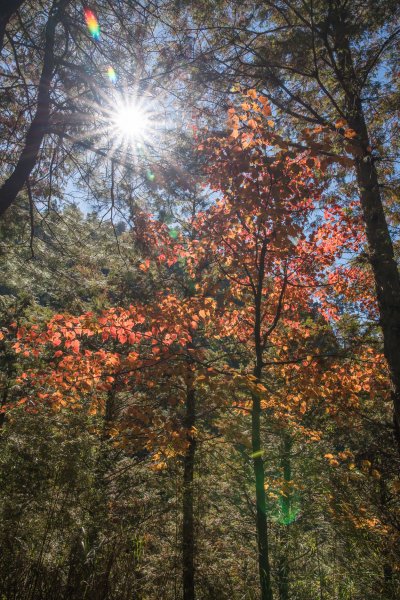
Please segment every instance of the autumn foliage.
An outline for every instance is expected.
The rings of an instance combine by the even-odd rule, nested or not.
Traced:
[[[7,334],[25,369],[17,376],[21,392],[18,404],[35,413],[45,404],[53,409],[77,409],[106,417],[106,434],[112,436],[115,444],[137,451],[146,447],[156,469],[164,469],[171,458],[185,454],[193,441],[203,435],[194,427],[185,428],[174,412],[187,401],[187,390],[196,390],[206,397],[205,408],[222,415],[226,411],[240,419],[252,416],[252,434],[243,441],[254,461],[259,528],[265,518],[268,484],[262,465],[263,446],[260,435],[260,415],[267,415],[271,428],[291,438],[298,436],[306,443],[322,441],[327,421],[358,428],[362,414],[377,396],[389,402],[387,374],[382,354],[370,340],[355,336],[351,341],[341,341],[339,333],[344,307],[366,318],[377,318],[370,271],[360,262],[347,260],[362,253],[365,241],[358,212],[353,200],[338,201],[321,178],[324,165],[314,148],[294,151],[293,145],[276,133],[268,100],[249,89],[240,105],[228,110],[227,135],[202,140],[197,148],[204,167],[205,186],[212,190],[212,202],[190,222],[190,236],[184,230],[171,237],[168,226],[141,211],[136,212],[132,241],[143,257],[136,267],[145,276],[158,277],[159,285],[150,301],[75,315],[55,314],[46,324],[10,324]],[[327,449],[320,458],[331,467],[354,465],[355,456],[349,449]],[[261,584],[265,598],[269,598],[270,582],[262,573],[268,572],[267,542],[259,547]],[[283,502],[296,489],[296,483],[281,478],[269,496]],[[111,419],[107,407],[109,393],[123,395],[124,403],[118,419]],[[361,514],[351,515],[356,527],[376,528],[384,527],[377,517],[366,519]],[[163,406],[153,399],[161,394]],[[13,406],[4,405],[3,411],[12,410]],[[257,538],[267,535],[261,528]]]
[[[370,274],[359,266],[346,266],[343,256],[360,252],[364,242],[359,219],[352,203],[342,204],[323,201],[323,186],[319,177],[320,161],[313,151],[294,152],[290,145],[275,133],[268,101],[250,89],[240,107],[228,110],[228,136],[208,139],[198,146],[204,160],[207,183],[217,195],[217,200],[192,223],[193,235],[170,237],[168,227],[139,210],[135,218],[134,243],[142,249],[143,260],[137,267],[144,273],[153,270],[186,277],[195,284],[191,295],[181,295],[171,276],[169,286],[158,291],[150,303],[110,308],[98,314],[90,312],[78,316],[57,314],[44,326],[11,324],[9,334],[15,336],[14,351],[25,358],[27,366],[18,381],[28,392],[19,400],[28,410],[37,409],[43,401],[55,408],[85,406],[90,412],[104,411],[105,396],[111,388],[121,390],[154,387],[164,374],[190,361],[194,369],[192,377],[200,382],[215,380],[213,385],[243,388],[260,396],[262,410],[273,410],[276,419],[307,430],[302,423],[307,412],[317,409],[327,414],[342,416],[359,408],[359,392],[373,393],[386,385],[382,357],[370,347],[340,348],[330,332],[340,317],[340,305],[345,302],[374,316],[376,309],[371,293]],[[282,382],[272,392],[253,371],[258,353],[265,380]],[[224,346],[227,342],[242,366],[236,371],[224,361]],[[249,406],[249,397],[241,393],[236,408]],[[320,436],[317,431],[307,431],[312,438]],[[375,375],[380,364],[381,378]]]

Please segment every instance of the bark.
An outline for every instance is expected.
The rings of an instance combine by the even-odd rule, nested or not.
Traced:
[[[42,142],[49,125],[51,97],[50,91],[55,62],[54,55],[55,37],[56,27],[63,11],[69,0],[61,0],[59,4],[54,4],[50,12],[46,27],[43,65],[39,83],[36,107],[36,112],[27,132],[24,146],[17,163],[12,173],[0,188],[0,217],[11,206],[28,179],[37,161]]]
[[[369,249],[371,264],[374,276],[376,293],[380,316],[380,325],[382,329],[384,346],[384,352],[389,368],[391,382],[394,413],[395,435],[400,451],[400,280],[391,239],[383,207],[376,168],[373,161],[366,152],[362,157],[356,157],[356,165],[358,185],[360,190],[360,197]],[[369,146],[364,119],[360,114],[358,132],[362,135],[363,130],[365,143]],[[358,126],[354,121],[353,128]]]
[[[384,589],[383,590],[384,594],[384,598],[386,598],[389,600],[396,600],[397,596],[396,585],[394,581],[393,574],[393,570],[391,564],[384,564],[383,567]]]
[[[187,431],[187,436],[188,446],[184,458],[183,510],[182,547],[183,598],[183,600],[195,600],[195,566],[194,555],[195,551],[194,536],[194,508],[193,503],[194,497],[193,490],[194,468],[196,445],[196,441],[191,431],[195,424],[196,415],[196,411],[195,391],[191,388],[187,389],[186,404],[185,427]]]
[[[288,552],[289,536],[289,532],[288,528],[291,520],[291,495],[290,491],[291,473],[291,460],[290,455],[292,444],[291,435],[286,432],[283,433],[281,456],[281,467],[283,471],[284,489],[284,495],[282,495],[282,524],[280,534],[280,556],[278,562],[278,587],[280,600],[289,600],[289,576],[290,568]]]
[[[0,8],[0,51],[2,50],[4,43],[4,38],[7,25],[12,17],[18,10],[24,1],[25,0],[2,0]]]
[[[256,519],[258,554],[258,562],[261,593],[261,600],[272,600],[273,597],[272,593],[270,571],[268,545],[268,534],[266,508],[265,485],[265,479],[263,459],[261,455],[260,424],[260,415],[261,411],[259,398],[253,395],[252,418],[252,448],[254,457],[253,462],[253,466],[255,479],[256,497]]]

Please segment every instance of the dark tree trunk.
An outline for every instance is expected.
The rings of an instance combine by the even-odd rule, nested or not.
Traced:
[[[194,509],[193,502],[194,498],[193,489],[194,469],[196,441],[191,429],[195,426],[196,412],[195,391],[189,387],[187,391],[186,402],[185,427],[187,431],[187,436],[188,446],[184,458],[183,506],[182,550],[183,597],[183,600],[195,600],[195,580],[194,582],[195,569],[194,552],[195,554],[194,531]]]
[[[54,51],[56,27],[62,12],[69,0],[63,0],[58,4],[53,4],[46,27],[43,66],[39,82],[36,112],[27,132],[24,146],[13,172],[3,184],[0,190],[0,217],[11,206],[28,179],[37,161],[42,142],[49,125],[50,107],[50,91],[54,68]]]
[[[391,564],[384,564],[383,567],[384,589],[383,590],[384,594],[384,598],[387,598],[389,600],[395,600],[399,597],[397,594],[398,590],[396,591],[397,586],[394,581],[393,574],[393,570]]]
[[[2,50],[4,43],[4,38],[7,25],[11,18],[17,11],[25,0],[2,0],[0,8],[0,51]]]
[[[355,160],[360,197],[370,254],[370,261],[373,271],[384,345],[384,353],[389,367],[394,411],[395,435],[400,451],[400,280],[390,235],[383,208],[377,173],[374,162],[366,151],[362,156],[357,156]],[[353,122],[353,129],[359,125],[358,131],[363,137],[363,144],[369,145],[364,119],[362,113],[357,120]]]

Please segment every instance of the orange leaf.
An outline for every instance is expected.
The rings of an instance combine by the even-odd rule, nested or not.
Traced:
[[[269,104],[264,103],[263,109],[262,112],[264,115],[265,116],[270,116],[271,114],[271,109],[269,105]]]
[[[346,130],[345,131],[344,136],[349,139],[353,139],[353,138],[357,137],[357,133],[352,129],[348,129]]]
[[[341,118],[335,122],[335,126],[338,130],[339,129],[346,126],[347,123],[345,119]]]
[[[72,350],[75,354],[79,354],[80,344],[79,340],[74,339],[76,340],[72,341],[70,346]]]

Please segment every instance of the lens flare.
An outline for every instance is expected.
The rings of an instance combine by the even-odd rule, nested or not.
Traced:
[[[149,182],[153,182],[155,178],[155,176],[153,172],[149,169],[146,172],[146,176]]]
[[[113,67],[111,66],[110,65],[107,69],[107,75],[111,83],[115,84],[117,80],[117,76],[115,71]]]
[[[92,36],[95,40],[98,40],[100,36],[100,28],[99,23],[95,15],[91,10],[86,8],[84,11],[85,20],[88,28]]]

